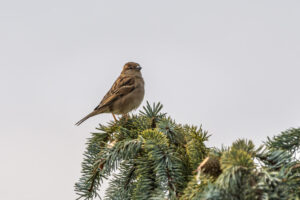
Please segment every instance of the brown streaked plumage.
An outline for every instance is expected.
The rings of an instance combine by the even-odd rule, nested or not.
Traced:
[[[120,75],[114,83],[110,90],[106,94],[98,106],[94,110],[94,111],[89,114],[85,117],[76,123],[76,125],[80,125],[83,122],[89,118],[98,114],[105,113],[112,113],[115,119],[114,114],[126,114],[131,111],[137,108],[141,103],[143,99],[144,95],[144,81],[140,72],[141,68],[139,64],[134,62],[127,62],[124,66],[122,71]]]

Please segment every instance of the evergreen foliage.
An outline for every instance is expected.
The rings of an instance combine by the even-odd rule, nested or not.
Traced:
[[[96,133],[92,133],[92,137],[87,141],[87,147],[82,164],[82,176],[75,185],[75,190],[78,195],[78,199],[90,200],[99,197],[103,180],[109,178],[110,182],[109,188],[105,192],[105,200],[135,200],[162,199],[199,200],[203,199],[212,200],[222,199],[229,200],[258,200],[262,199],[269,200],[286,200],[300,199],[300,163],[299,159],[300,139],[300,129],[290,129],[272,138],[268,138],[264,145],[256,148],[252,141],[243,139],[236,140],[230,147],[214,148],[207,148],[204,143],[209,137],[208,133],[200,127],[178,124],[164,113],[161,112],[163,106],[159,103],[151,106],[149,102],[138,115],[131,115],[128,119],[122,118],[116,122],[109,122],[107,126],[99,125]]]

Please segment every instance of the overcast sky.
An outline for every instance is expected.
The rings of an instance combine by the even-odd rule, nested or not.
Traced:
[[[132,61],[140,63],[146,84],[145,100],[163,103],[165,112],[169,113],[177,122],[203,126],[212,135],[207,145],[220,147],[221,144],[229,145],[237,138],[251,138],[258,146],[267,136],[271,136],[291,127],[299,127],[300,117],[300,1],[255,0],[251,1],[188,1],[162,0],[143,1],[139,0],[115,1],[92,0],[88,1],[68,0],[53,0],[49,1],[31,0],[1,0],[0,5],[0,122],[0,200],[33,200],[74,199],[73,186],[80,176],[81,163],[86,141],[98,123],[105,123],[113,117],[108,114],[100,115],[90,119],[78,127],[73,124],[91,111],[100,101],[119,74],[125,62]]]

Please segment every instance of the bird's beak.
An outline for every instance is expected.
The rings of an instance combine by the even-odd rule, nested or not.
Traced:
[[[138,65],[136,69],[139,71],[143,68],[139,66]]]

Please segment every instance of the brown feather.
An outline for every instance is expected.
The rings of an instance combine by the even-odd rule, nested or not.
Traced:
[[[103,98],[100,103],[94,110],[96,110],[106,106],[109,107],[114,101],[123,96],[125,95],[123,94],[127,94],[134,89],[134,77],[122,76],[121,74],[120,76],[115,82],[111,88]]]
[[[100,114],[96,111],[94,111],[90,113],[86,116],[77,122],[75,125],[79,126],[79,125],[89,118],[95,115]]]
[[[140,72],[141,68],[139,64],[132,62],[127,62],[124,66],[120,76],[118,78],[114,83],[110,89],[103,98],[98,106],[94,110],[94,111],[89,114],[85,117],[76,123],[76,125],[79,125],[86,120],[91,117],[98,114],[104,113],[121,114],[125,114],[138,107],[141,103],[143,99],[144,95],[144,81]]]

